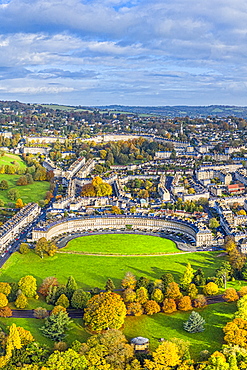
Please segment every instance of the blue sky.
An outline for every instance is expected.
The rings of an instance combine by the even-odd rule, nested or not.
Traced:
[[[247,0],[239,0],[235,2],[231,0],[133,0],[128,1],[118,0],[0,0],[0,100],[18,100],[24,102],[53,103],[76,105],[101,105],[112,104],[135,105],[203,105],[217,104],[236,105],[247,105]]]

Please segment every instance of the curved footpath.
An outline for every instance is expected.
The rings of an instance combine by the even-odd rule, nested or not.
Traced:
[[[21,310],[13,309],[12,312],[12,317],[17,318],[35,318],[33,314],[34,312],[34,310]],[[83,314],[83,310],[75,309],[68,309],[67,311],[69,315],[70,318],[82,318]],[[208,305],[218,303],[226,302],[222,297],[222,295],[218,295],[216,296],[215,296],[207,298],[207,303]]]

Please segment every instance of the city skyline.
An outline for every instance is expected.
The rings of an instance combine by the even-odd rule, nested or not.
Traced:
[[[207,105],[214,104],[237,105],[247,105],[246,98],[247,83],[246,52],[247,15],[245,1],[241,0],[237,3],[226,1],[188,2],[187,0],[165,1],[136,0],[130,1],[113,0],[93,1],[72,0],[68,2],[52,0],[48,2],[41,0],[11,0],[0,2],[0,22],[1,26],[0,43],[0,99],[42,103],[54,103],[76,105],[104,105],[111,104],[134,105]]]

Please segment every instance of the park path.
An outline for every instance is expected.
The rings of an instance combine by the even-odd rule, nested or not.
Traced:
[[[178,255],[192,253],[188,251],[182,252],[167,253],[151,254],[111,254],[91,253],[87,252],[71,251],[66,251],[58,250],[57,253],[68,254],[74,254],[87,256],[91,256],[110,257],[161,257],[173,255]]]
[[[12,312],[12,317],[15,318],[35,318],[33,314],[33,310],[17,310],[13,309]],[[68,309],[67,311],[70,318],[74,319],[77,318],[82,318],[83,316],[83,310],[75,309]],[[207,299],[207,303],[208,305],[225,302],[225,301],[222,296],[223,295],[215,295],[217,296],[208,297]]]

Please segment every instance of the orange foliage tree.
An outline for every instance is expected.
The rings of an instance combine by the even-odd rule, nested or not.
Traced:
[[[171,298],[165,298],[163,302],[163,304],[162,308],[163,312],[168,313],[172,313],[176,311],[177,309],[175,300]]]

